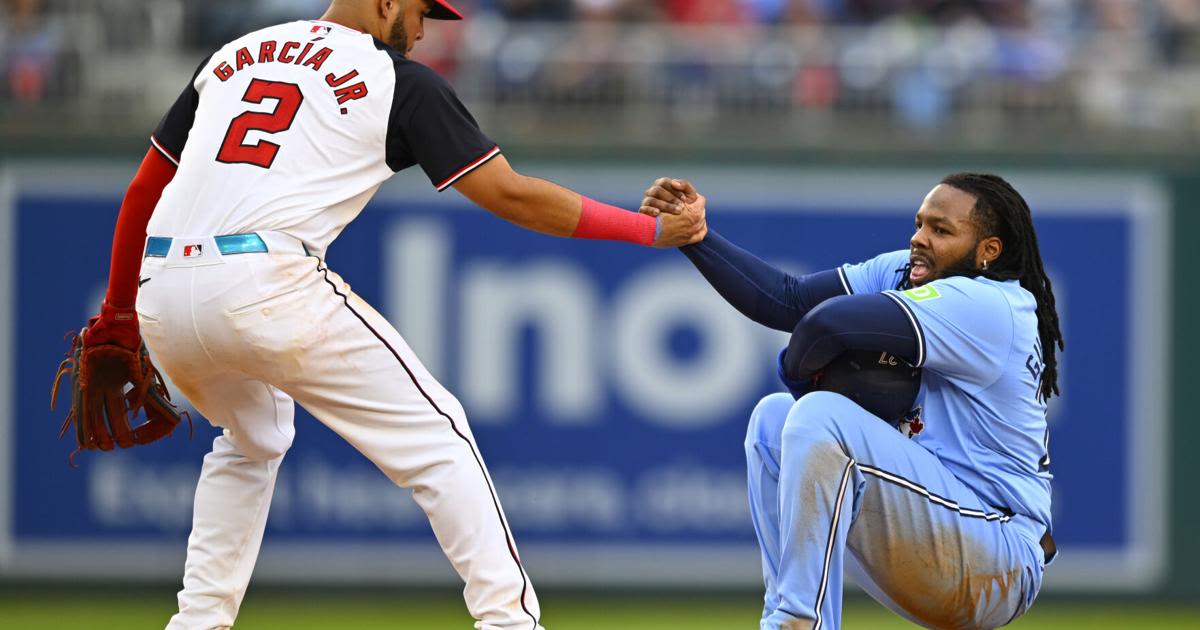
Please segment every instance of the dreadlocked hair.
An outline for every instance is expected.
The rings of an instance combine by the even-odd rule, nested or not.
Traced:
[[[1039,395],[1044,400],[1059,394],[1056,351],[1065,349],[1051,281],[1045,272],[1030,209],[1026,201],[1007,181],[996,175],[976,173],[956,173],[945,177],[940,182],[973,195],[976,199],[971,218],[978,226],[980,239],[992,236],[999,236],[1004,246],[997,260],[989,262],[986,270],[977,270],[978,274],[994,280],[1019,280],[1020,285],[1035,297],[1038,326],[1039,345],[1042,351],[1043,369],[1040,376]]]

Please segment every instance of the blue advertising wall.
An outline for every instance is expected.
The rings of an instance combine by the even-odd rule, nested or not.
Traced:
[[[759,560],[746,506],[742,445],[746,416],[760,396],[780,390],[773,359],[787,337],[748,322],[721,301],[678,252],[544,237],[507,225],[452,193],[433,197],[417,178],[391,183],[331,247],[328,263],[393,322],[430,369],[462,400],[532,575],[557,583],[755,584]],[[1165,201],[1154,182],[1132,177],[1012,178],[1035,208],[1042,252],[1053,277],[1068,346],[1061,366],[1063,395],[1051,408],[1051,469],[1055,476],[1055,532],[1063,557],[1046,579],[1048,588],[1146,589],[1157,585],[1163,569],[1164,387],[1156,372],[1168,302],[1163,286]],[[56,188],[43,176],[16,169],[7,177],[11,283],[9,306],[11,371],[1,572],[10,575],[75,575],[103,565],[105,554],[120,554],[125,576],[177,576],[190,521],[191,497],[201,461],[216,433],[198,414],[192,440],[183,429],[164,442],[123,452],[79,455],[77,470],[66,465],[72,440],[57,438],[62,416],[47,409],[50,379],[67,346],[62,334],[81,325],[103,297],[112,228],[124,181],[119,170]],[[257,577],[282,581],[335,579],[398,581],[451,579],[421,510],[367,461],[308,415],[300,412],[296,441],[282,468]],[[755,173],[724,170],[695,177],[709,200],[711,227],[757,254],[797,272],[823,269],[907,246],[913,213],[937,174],[886,171],[869,178],[847,173]],[[616,169],[604,173],[559,167],[551,177],[628,206],[638,199],[611,191],[640,190],[649,177]]]

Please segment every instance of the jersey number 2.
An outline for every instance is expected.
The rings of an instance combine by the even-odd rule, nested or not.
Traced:
[[[303,96],[298,84],[253,79],[242,100],[254,104],[261,104],[264,99],[276,99],[277,103],[274,111],[268,113],[247,111],[235,117],[231,122],[217,156],[218,161],[226,163],[242,163],[255,165],[266,169],[270,168],[280,148],[278,144],[263,140],[251,145],[243,144],[249,131],[260,131],[271,134],[285,131],[290,128],[303,101]]]

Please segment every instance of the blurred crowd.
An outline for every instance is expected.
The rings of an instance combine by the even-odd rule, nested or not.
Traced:
[[[1200,0],[456,0],[467,22],[426,27],[433,35],[418,47],[417,57],[451,78],[468,99],[487,104],[676,106],[681,93],[695,110],[796,108],[883,112],[916,127],[936,125],[948,115],[980,105],[1039,115],[1049,109],[1125,127],[1186,123],[1200,129],[1200,98],[1177,84],[1175,69],[1200,69]],[[80,97],[79,78],[111,51],[138,51],[149,28],[171,18],[179,24],[166,43],[175,55],[194,57],[255,28],[282,21],[319,16],[328,0],[0,0],[0,110]],[[87,37],[77,35],[82,22],[95,26]]]
[[[650,0],[460,0],[454,4],[469,16],[494,15],[517,21],[556,21],[604,19],[632,22],[731,24],[801,24],[862,25],[899,16],[944,24],[963,19],[977,19],[992,25],[1006,27],[1093,28],[1127,28],[1136,26],[1160,30],[1194,26],[1199,9],[1197,0]],[[221,25],[234,20],[247,24],[267,23],[321,13],[328,3],[324,0],[185,0],[190,18],[207,25]],[[223,42],[228,33],[217,39]]]
[[[1059,32],[1098,30],[1140,31],[1159,39],[1168,56],[1174,56],[1181,36],[1200,27],[1200,0],[650,0],[460,0],[454,4],[471,18],[498,17],[508,21],[523,22],[613,21],[623,23],[734,25],[798,25],[863,26],[896,19],[943,26],[969,21],[1000,28],[1031,28]],[[188,30],[197,38],[193,43],[212,46],[228,40],[250,27],[320,14],[328,3],[324,0],[184,0],[189,24],[198,28]]]
[[[6,96],[20,102],[31,103],[39,101],[54,90],[53,80],[64,63],[61,33],[52,21],[44,19],[44,0],[3,0],[3,10],[0,16],[0,97]]]

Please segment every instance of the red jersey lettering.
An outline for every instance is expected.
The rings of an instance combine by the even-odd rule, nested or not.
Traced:
[[[261,42],[258,61],[261,63],[274,62],[275,58],[275,51],[278,43],[272,40]]]
[[[305,45],[305,46],[301,53],[296,57],[295,65],[300,65],[305,56],[312,50],[313,44],[310,42]]]
[[[295,61],[295,57],[290,55],[290,51],[294,50],[300,46],[299,42],[289,41],[283,45],[278,57],[278,61],[281,63],[292,63]]]
[[[335,96],[337,97],[339,105],[344,104],[349,101],[360,99],[368,95],[368,91],[367,86],[363,81],[343,88],[340,88],[335,91]]]
[[[354,70],[341,77],[336,77],[332,72],[326,76],[326,83],[332,87],[339,87],[348,81],[358,76],[358,70]]]
[[[243,47],[236,52],[236,70],[239,71],[245,67],[254,64],[254,61],[247,48]]]
[[[329,58],[333,51],[327,47],[320,50],[303,63],[304,66],[311,67],[315,71],[319,71],[324,62]]]
[[[213,71],[216,77],[217,76],[222,83],[232,77],[235,71],[227,62],[222,62],[216,66]]]

